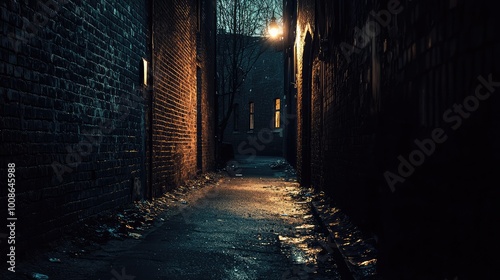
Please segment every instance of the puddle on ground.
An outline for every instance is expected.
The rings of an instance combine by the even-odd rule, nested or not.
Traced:
[[[282,279],[337,279],[341,279],[332,256],[330,255],[326,240],[319,235],[312,233],[309,235],[304,235],[288,236],[278,235],[281,252],[293,263],[293,267],[284,273]]]

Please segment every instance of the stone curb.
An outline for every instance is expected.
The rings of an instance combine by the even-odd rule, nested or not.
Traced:
[[[324,218],[318,208],[317,202],[311,201],[310,204],[312,212],[314,216],[320,224],[322,228],[328,232],[328,236],[331,243],[330,244],[333,251],[333,256],[338,266],[338,270],[343,280],[354,280],[355,278],[353,277],[354,273],[349,265],[346,257],[340,249],[338,242],[335,238],[334,234],[330,227],[326,223]]]
[[[338,266],[339,272],[342,278],[348,280],[371,280],[380,279],[376,272],[375,265],[372,263],[374,258],[376,264],[376,250],[374,250],[373,245],[359,237],[360,233],[349,221],[341,218],[333,219],[333,214],[324,210],[329,208],[316,201],[310,201],[311,211],[319,223],[328,233],[333,256]],[[355,241],[350,240],[351,245],[342,244],[342,236],[348,233]],[[339,222],[340,227],[347,232],[339,232],[334,230],[330,223]],[[359,265],[359,261],[370,259],[366,261],[366,265]],[[345,217],[341,213],[340,217]]]

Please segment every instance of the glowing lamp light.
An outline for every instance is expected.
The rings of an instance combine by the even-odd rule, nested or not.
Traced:
[[[273,11],[273,17],[272,15],[271,21],[268,27],[268,34],[273,38],[277,38],[280,34],[281,36],[281,29],[277,22]]]

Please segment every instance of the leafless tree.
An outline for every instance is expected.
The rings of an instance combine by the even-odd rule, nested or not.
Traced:
[[[218,56],[217,61],[218,83],[218,99],[223,105],[219,107],[218,126],[218,133],[219,141],[223,141],[223,135],[233,111],[234,100],[236,94],[244,82],[247,74],[253,67],[262,53],[266,50],[267,32],[267,26],[273,15],[277,18],[281,18],[282,4],[282,0],[218,0],[218,6],[217,25],[218,29],[217,40]]]

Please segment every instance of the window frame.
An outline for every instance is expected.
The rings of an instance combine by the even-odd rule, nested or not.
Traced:
[[[281,99],[279,98],[275,98],[274,101],[274,128],[276,129],[280,129],[281,127]]]
[[[255,103],[251,101],[249,103],[249,130],[252,131],[255,129]]]

